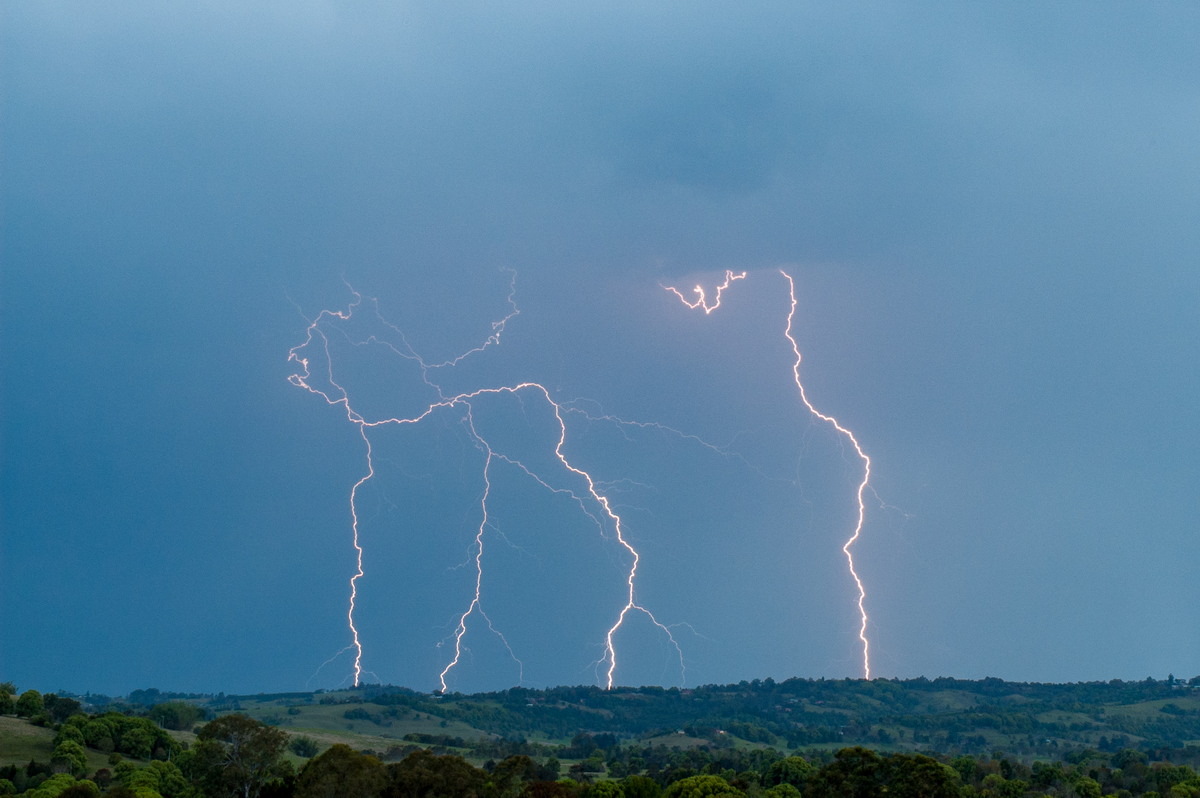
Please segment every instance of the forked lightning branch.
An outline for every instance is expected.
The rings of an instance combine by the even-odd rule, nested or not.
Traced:
[[[487,613],[487,545],[494,470],[498,463],[515,467],[542,489],[570,497],[583,515],[598,527],[598,533],[616,542],[626,562],[622,587],[623,602],[612,607],[612,621],[598,645],[603,654],[595,664],[597,681],[610,689],[617,681],[620,663],[617,636],[631,615],[644,615],[675,653],[681,674],[685,674],[684,652],[672,632],[638,597],[640,553],[631,543],[624,522],[598,480],[574,455],[569,455],[568,413],[582,413],[576,406],[557,400],[543,383],[530,381],[482,386],[460,393],[445,392],[440,374],[500,344],[507,325],[520,312],[515,302],[515,272],[508,297],[509,314],[492,324],[492,332],[482,343],[448,360],[433,362],[416,351],[400,328],[381,317],[377,303],[352,291],[354,299],[345,310],[323,310],[308,323],[304,340],[289,351],[289,361],[296,366],[288,381],[318,396],[341,411],[363,441],[365,468],[348,493],[350,536],[356,565],[348,581],[347,627],[354,656],[352,678],[357,687],[364,674],[365,645],[357,618],[360,583],[366,576],[368,557],[362,545],[359,501],[362,488],[377,478],[373,434],[381,428],[420,425],[445,414],[457,418],[480,454],[478,524],[473,527],[470,565],[473,569],[473,589],[454,623],[444,664],[436,676],[442,691],[448,690],[456,668],[461,664],[468,634],[493,634],[520,669],[524,667],[519,654]],[[332,341],[335,336],[357,347],[378,347],[387,355],[417,368],[423,382],[437,397],[412,415],[377,417],[362,411],[341,375]],[[475,421],[478,409],[509,395],[545,404],[553,418],[551,462],[556,464],[554,474],[540,473],[492,442]],[[870,461],[853,434],[833,417],[819,412],[809,400],[800,376],[801,354],[791,331],[797,306],[794,279],[780,270],[789,290],[790,309],[782,330],[795,356],[790,371],[805,409],[847,438],[863,465],[863,477],[857,488],[857,523],[842,548],[856,591],[864,677],[871,677],[865,587],[854,565],[853,548],[862,534],[865,517],[864,493],[869,483]],[[729,271],[710,297],[698,286],[688,294],[672,286],[662,286],[688,307],[710,314],[720,307],[724,293],[748,274]],[[349,332],[355,315],[369,313],[387,334],[353,338]],[[629,422],[605,415],[603,421],[656,427],[692,440],[700,439],[651,422]]]

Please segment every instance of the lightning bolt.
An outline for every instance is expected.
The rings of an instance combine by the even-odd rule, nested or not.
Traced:
[[[811,413],[832,426],[849,440],[863,465],[863,477],[856,490],[857,515],[854,531],[841,548],[847,559],[848,568],[857,590],[857,606],[860,618],[858,636],[862,645],[864,678],[870,679],[870,646],[867,630],[869,619],[865,607],[866,593],[864,584],[856,569],[852,549],[860,538],[865,520],[864,492],[868,489],[871,470],[871,461],[854,434],[834,417],[820,412],[809,400],[800,377],[801,353],[792,332],[793,322],[797,306],[794,278],[781,269],[780,274],[788,281],[790,305],[785,333],[795,356],[792,368],[793,378],[805,406]]]
[[[714,299],[712,304],[708,304],[705,289],[700,285],[693,286],[692,293],[696,295],[695,300],[689,301],[681,290],[672,286],[660,286],[677,296],[684,305],[691,309],[701,308],[707,316],[720,307],[722,295],[731,285],[735,281],[745,279],[747,275],[745,271],[738,273],[726,269],[724,282],[716,287]]]
[[[371,442],[365,431],[365,420],[351,406],[345,389],[334,379],[329,339],[320,324],[327,319],[339,319],[347,322],[363,298],[353,291],[355,299],[345,311],[323,311],[306,327],[305,341],[289,350],[288,361],[299,364],[299,371],[287,377],[290,383],[320,396],[330,405],[342,405],[349,421],[355,424],[366,446],[367,471],[351,488],[349,504],[351,516],[352,544],[356,554],[356,569],[349,581],[349,601],[347,621],[352,640],[351,645],[355,652],[354,665],[354,685],[358,686],[361,680],[363,648],[355,619],[358,580],[363,576],[363,550],[360,542],[357,497],[359,489],[375,475]],[[301,353],[318,340],[325,357],[326,377],[331,389],[327,391],[314,385],[309,358]]]
[[[468,401],[466,405],[466,422],[471,435],[484,454],[485,459],[482,471],[484,487],[480,502],[481,520],[474,539],[474,554],[475,576],[474,595],[466,610],[460,617],[454,636],[454,656],[441,672],[438,677],[442,693],[448,691],[447,676],[461,661],[464,638],[467,632],[467,619],[476,612],[482,616],[491,630],[501,641],[523,675],[524,664],[517,658],[505,636],[496,629],[491,619],[482,608],[484,534],[490,522],[488,502],[492,490],[491,477],[491,467],[496,456],[493,449],[479,433],[474,422],[473,410]]]
[[[849,441],[863,465],[863,477],[856,490],[857,516],[853,531],[841,548],[847,560],[848,569],[857,591],[856,604],[860,619],[858,637],[861,643],[864,678],[870,679],[870,644],[867,632],[869,620],[866,608],[866,592],[864,583],[855,566],[853,550],[861,536],[865,520],[864,492],[869,488],[871,461],[854,434],[834,417],[818,410],[809,399],[800,375],[802,356],[797,342],[792,332],[797,305],[794,278],[782,269],[778,271],[787,281],[790,304],[784,334],[793,352],[792,376],[803,404],[812,415],[831,426]],[[709,304],[702,286],[697,286],[693,289],[696,299],[690,302],[677,287],[662,285],[664,289],[673,294],[690,309],[702,309],[707,316],[720,306],[723,292],[735,281],[746,278],[746,272],[735,273],[726,269],[724,282],[716,288],[714,300]]]
[[[348,324],[365,299],[350,287],[354,299],[345,311],[324,310],[309,322],[303,342],[289,350],[288,361],[298,365],[289,382],[321,397],[329,406],[341,406],[349,422],[355,425],[365,444],[366,473],[355,482],[349,494],[351,528],[356,567],[349,581],[349,602],[347,621],[354,652],[354,685],[359,685],[362,674],[363,646],[355,619],[359,581],[364,575],[358,504],[359,491],[376,476],[370,431],[378,427],[418,425],[440,411],[457,410],[463,413],[465,428],[483,457],[480,508],[481,519],[473,539],[474,593],[453,631],[453,656],[437,677],[443,691],[447,691],[449,674],[461,663],[470,619],[477,614],[500,639],[522,671],[524,666],[483,608],[485,534],[492,523],[488,505],[492,490],[492,467],[497,461],[513,465],[548,491],[567,494],[604,533],[604,518],[612,528],[615,540],[628,556],[630,564],[624,580],[625,601],[605,635],[602,658],[594,664],[608,689],[614,686],[618,663],[616,637],[630,613],[641,613],[666,636],[678,655],[682,674],[685,670],[682,649],[670,629],[636,598],[640,555],[629,540],[621,518],[591,473],[569,460],[564,450],[567,440],[566,412],[579,412],[555,401],[544,384],[528,381],[447,395],[434,376],[439,369],[451,369],[468,357],[499,344],[506,324],[520,312],[515,302],[515,272],[508,296],[510,313],[492,324],[492,334],[480,345],[456,357],[437,363],[423,359],[410,344],[400,329],[381,317],[377,301],[370,300],[376,319],[399,341],[398,345],[373,334],[356,340],[338,326]],[[414,415],[367,418],[352,405],[348,391],[335,377],[328,327],[336,328],[352,346],[378,345],[417,365],[424,381],[439,397]],[[558,429],[553,454],[565,472],[580,480],[581,491],[556,487],[516,459],[494,449],[475,424],[474,403],[503,395],[522,396],[530,393],[544,402],[553,414]],[[313,347],[324,362],[323,385],[318,385],[308,348]]]

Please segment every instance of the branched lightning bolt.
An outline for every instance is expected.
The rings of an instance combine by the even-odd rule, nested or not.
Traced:
[[[864,678],[870,679],[870,646],[867,629],[869,619],[865,608],[866,596],[865,586],[856,568],[852,550],[861,536],[865,519],[864,493],[869,487],[871,461],[854,434],[834,417],[821,412],[810,402],[800,377],[801,353],[792,331],[797,304],[794,279],[782,269],[778,272],[787,280],[790,304],[784,335],[788,341],[795,357],[792,367],[792,376],[803,404],[811,414],[829,424],[849,441],[863,464],[863,477],[856,490],[857,514],[856,523],[852,533],[842,546],[842,550],[847,560],[849,571],[857,590],[857,606],[860,618],[858,636],[862,645]],[[715,301],[710,305],[706,301],[706,296],[702,287],[696,286],[693,290],[698,299],[691,302],[675,287],[661,286],[672,293],[691,309],[701,308],[708,315],[720,306],[722,292],[734,281],[746,277],[745,271],[737,274],[727,269],[724,282],[716,289]]]
[[[629,554],[631,563],[625,580],[627,588],[626,601],[605,636],[604,654],[597,664],[603,670],[606,689],[613,687],[618,662],[615,637],[630,612],[640,612],[665,634],[679,656],[681,671],[684,667],[682,650],[670,629],[658,620],[650,610],[636,601],[636,585],[640,555],[626,537],[621,517],[612,507],[608,497],[600,491],[594,478],[589,472],[573,464],[567,457],[563,450],[566,443],[567,433],[563,407],[551,397],[550,393],[541,383],[525,382],[516,385],[482,389],[458,395],[433,404],[421,415],[412,419],[390,419],[381,423],[416,423],[441,406],[450,406],[482,396],[505,393],[514,394],[525,391],[532,391],[541,396],[552,410],[558,426],[559,433],[553,452],[563,468],[581,478],[587,493],[612,523],[616,540]],[[465,620],[471,609],[464,615],[456,637],[456,646],[465,632]],[[549,487],[547,482],[520,466],[540,483]],[[443,686],[445,676],[458,660],[458,656],[442,674]],[[479,582],[472,608],[476,606],[479,599]],[[477,557],[481,551],[481,540],[477,537]],[[578,501],[578,495],[570,492]]]
[[[363,647],[355,621],[359,580],[364,576],[362,548],[359,533],[358,496],[361,488],[376,476],[370,430],[389,425],[418,425],[439,411],[459,408],[464,414],[465,428],[483,456],[482,476],[481,519],[473,541],[475,576],[474,595],[459,618],[453,635],[454,655],[437,677],[443,691],[448,688],[447,677],[461,661],[470,618],[477,613],[501,640],[517,665],[524,669],[508,642],[483,609],[484,536],[490,525],[491,468],[496,461],[512,464],[550,492],[567,494],[604,533],[603,517],[607,517],[617,542],[630,555],[625,602],[605,635],[604,654],[596,664],[603,669],[606,687],[613,687],[618,661],[615,637],[631,611],[641,612],[666,635],[678,654],[683,673],[683,653],[670,628],[659,621],[651,611],[637,601],[636,585],[640,556],[626,536],[622,520],[599,487],[599,482],[587,471],[570,461],[564,451],[568,429],[563,415],[570,410],[554,400],[544,385],[529,381],[447,395],[431,375],[434,370],[454,367],[466,358],[499,343],[506,324],[520,312],[515,302],[515,272],[508,297],[510,313],[492,325],[492,333],[482,344],[454,358],[433,364],[418,355],[401,330],[381,317],[377,301],[370,301],[376,318],[399,339],[401,347],[373,335],[357,341],[339,329],[352,346],[378,345],[418,365],[424,383],[435,390],[439,398],[414,415],[367,419],[352,406],[348,392],[335,378],[330,343],[324,324],[348,323],[364,299],[351,288],[354,300],[345,311],[323,310],[308,324],[304,341],[290,350],[288,360],[299,365],[297,372],[289,377],[290,383],[322,397],[329,405],[342,405],[348,420],[356,426],[366,446],[366,472],[350,490],[352,540],[356,555],[356,569],[349,581],[348,624],[355,653],[354,682],[357,687],[362,677]],[[559,429],[553,452],[563,468],[581,480],[584,492],[554,486],[518,460],[495,450],[475,425],[472,402],[505,394],[517,396],[528,393],[540,397],[552,410]],[[317,345],[325,360],[323,378],[329,387],[316,386],[307,347]],[[591,511],[587,497],[599,512]]]
[[[289,382],[318,395],[331,405],[343,405],[349,421],[357,426],[366,446],[367,471],[353,486],[350,493],[350,508],[352,523],[352,543],[356,553],[356,569],[349,581],[350,594],[347,615],[347,621],[355,653],[354,666],[354,685],[358,686],[361,680],[363,648],[355,620],[358,581],[363,575],[363,550],[360,543],[357,504],[358,490],[375,475],[371,442],[366,433],[365,421],[351,406],[345,389],[334,379],[328,338],[320,325],[325,318],[347,321],[361,302],[362,296],[354,292],[355,299],[345,311],[323,311],[307,326],[305,341],[290,350],[288,360],[299,364],[299,372],[289,376]],[[321,342],[321,347],[325,354],[327,378],[333,389],[333,395],[313,385],[309,359],[299,353],[318,338]]]
[[[492,322],[492,334],[487,337],[482,344],[470,349],[451,359],[438,363],[428,363],[418,356],[409,344],[404,332],[387,320],[380,313],[377,302],[373,300],[374,313],[378,321],[396,333],[405,344],[409,354],[398,352],[402,357],[417,359],[424,373],[430,370],[455,366],[472,355],[483,352],[490,347],[500,345],[502,336],[508,322],[520,314],[520,310],[516,303],[516,270],[507,269],[510,275],[509,293],[506,300],[510,310],[502,319]]]
[[[721,457],[733,460],[767,480],[779,480],[779,477],[769,475],[753,464],[742,454],[732,449],[732,444],[720,445],[712,443],[698,436],[655,421],[650,422],[626,419],[607,413],[592,400],[576,399],[562,403],[563,409],[568,413],[579,415],[588,421],[608,423],[620,430],[625,440],[633,440],[627,429],[654,431],[699,446]],[[594,413],[582,407],[583,403],[596,405],[597,409]],[[698,306],[688,306],[694,308]]]
[[[454,636],[454,656],[438,676],[442,692],[446,692],[448,688],[446,680],[447,675],[461,660],[463,648],[463,639],[467,631],[467,620],[476,611],[483,617],[491,631],[501,640],[509,654],[517,663],[523,675],[524,665],[516,656],[504,635],[497,630],[482,606],[483,559],[484,551],[484,534],[490,522],[488,503],[492,488],[491,479],[491,467],[495,454],[492,448],[477,431],[471,405],[466,401],[466,423],[475,442],[482,449],[485,459],[482,471],[484,488],[480,501],[481,519],[474,540],[474,553],[475,575],[474,595],[466,611],[461,615]]]
[[[706,292],[701,285],[694,286],[692,291],[696,296],[695,300],[689,301],[677,287],[662,285],[663,288],[677,296],[681,302],[691,309],[701,308],[707,316],[720,307],[723,292],[735,281],[745,279],[747,275],[745,271],[738,273],[726,269],[724,282],[716,287],[714,299],[711,305],[707,302]]]

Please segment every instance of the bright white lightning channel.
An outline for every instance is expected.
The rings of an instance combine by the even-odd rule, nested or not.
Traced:
[[[351,288],[355,300],[343,311],[322,310],[308,325],[304,342],[289,350],[289,361],[297,364],[297,371],[288,378],[291,383],[323,398],[330,406],[340,406],[365,443],[366,471],[352,486],[349,498],[352,540],[357,568],[349,580],[348,627],[354,652],[354,685],[359,686],[363,672],[364,647],[356,621],[359,582],[365,575],[358,506],[359,491],[376,476],[371,431],[378,427],[416,425],[443,411],[457,410],[462,415],[465,429],[483,456],[480,519],[473,541],[474,593],[452,632],[453,655],[437,677],[442,690],[449,689],[448,679],[461,660],[471,619],[478,616],[501,641],[520,669],[524,667],[509,643],[484,610],[485,561],[484,538],[489,525],[489,500],[492,490],[491,469],[496,460],[515,466],[547,491],[567,494],[603,532],[605,517],[619,546],[627,552],[630,563],[624,582],[625,599],[604,637],[602,658],[596,662],[597,672],[607,689],[614,686],[618,667],[617,635],[631,613],[640,613],[665,635],[679,657],[681,674],[685,671],[682,650],[668,627],[637,599],[637,583],[640,555],[629,540],[622,520],[590,472],[570,461],[564,451],[567,439],[566,412],[582,412],[555,402],[545,385],[530,381],[447,394],[434,376],[438,369],[449,369],[492,346],[499,345],[506,323],[519,314],[515,301],[515,272],[508,297],[511,313],[492,325],[492,333],[482,344],[450,360],[432,364],[416,353],[400,329],[380,316],[377,303],[371,301],[375,317],[399,341],[398,345],[374,335],[360,340],[350,339],[340,325],[348,324],[365,300]],[[439,397],[414,416],[368,418],[356,409],[346,388],[336,378],[330,335],[335,329],[353,346],[380,346],[417,365],[424,381]],[[552,452],[566,474],[578,480],[581,488],[557,487],[516,459],[497,451],[475,425],[475,404],[501,395],[537,396],[552,410],[558,433]],[[320,386],[313,375],[313,351],[323,363]],[[629,423],[610,417],[616,423]]]
[[[871,472],[871,461],[854,434],[834,417],[818,410],[809,399],[800,376],[802,356],[792,331],[797,305],[794,278],[782,269],[778,272],[787,281],[790,304],[784,334],[794,354],[791,373],[802,402],[811,414],[831,426],[849,441],[863,466],[863,476],[856,489],[857,517],[853,531],[843,544],[842,548],[857,595],[856,604],[859,616],[858,637],[861,643],[864,678],[871,678],[870,655],[870,643],[867,633],[869,618],[865,607],[866,601],[865,585],[856,568],[853,551],[861,536],[865,521],[864,493],[868,489]],[[692,289],[693,299],[689,300],[681,290],[673,286],[661,286],[667,291],[673,294],[689,309],[701,309],[707,316],[720,307],[723,293],[736,281],[746,279],[747,273],[727,270],[723,282],[717,286],[711,301],[701,285]]]

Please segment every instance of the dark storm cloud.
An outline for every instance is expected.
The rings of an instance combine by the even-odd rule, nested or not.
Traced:
[[[1192,4],[1015,6],[631,3],[590,5],[125,3],[118,12],[31,2],[2,9],[3,273],[3,606],[28,622],[5,630],[0,676],[46,688],[277,689],[301,683],[344,639],[345,561],[346,488],[361,474],[362,453],[344,419],[286,383],[285,354],[316,310],[350,301],[342,277],[380,300],[425,350],[453,354],[489,332],[516,267],[522,310],[505,345],[471,376],[549,375],[558,389],[634,412],[677,412],[726,441],[770,438],[727,412],[786,413],[791,395],[738,393],[739,378],[777,383],[780,300],[772,269],[786,263],[798,277],[801,343],[817,404],[854,424],[876,461],[880,496],[901,511],[879,511],[863,545],[882,673],[1076,679],[1187,671],[1200,640],[1157,608],[1200,606],[1186,563],[1194,562],[1197,345],[1200,83],[1200,12]],[[854,657],[837,641],[845,602],[808,595],[782,637],[795,671],[852,674]],[[711,323],[665,315],[658,279],[751,268],[746,304]],[[638,529],[662,573],[655,600],[686,604],[688,585],[666,564],[671,523],[646,512]],[[759,661],[775,674],[752,672],[697,642],[697,679],[792,676],[786,660]],[[756,488],[761,504],[738,509],[763,530],[796,512],[793,499]],[[700,524],[690,530],[749,572],[759,562]],[[612,442],[595,458],[635,470],[654,458]],[[76,684],[69,640],[90,651],[96,683]],[[778,597],[748,597],[710,612],[752,617]],[[128,665],[178,639],[189,641],[142,671]],[[802,575],[839,597],[843,571]],[[681,490],[691,470],[641,476]],[[1132,644],[1114,653],[1096,642],[1115,628]],[[818,548],[785,548],[791,564],[819,561]],[[803,498],[819,501],[822,470],[815,468]],[[142,580],[134,591],[116,577],[132,566]],[[70,625],[44,609],[69,605]],[[772,547],[813,542],[784,534]],[[787,459],[767,441],[764,461]],[[695,552],[679,565],[711,567]]]

